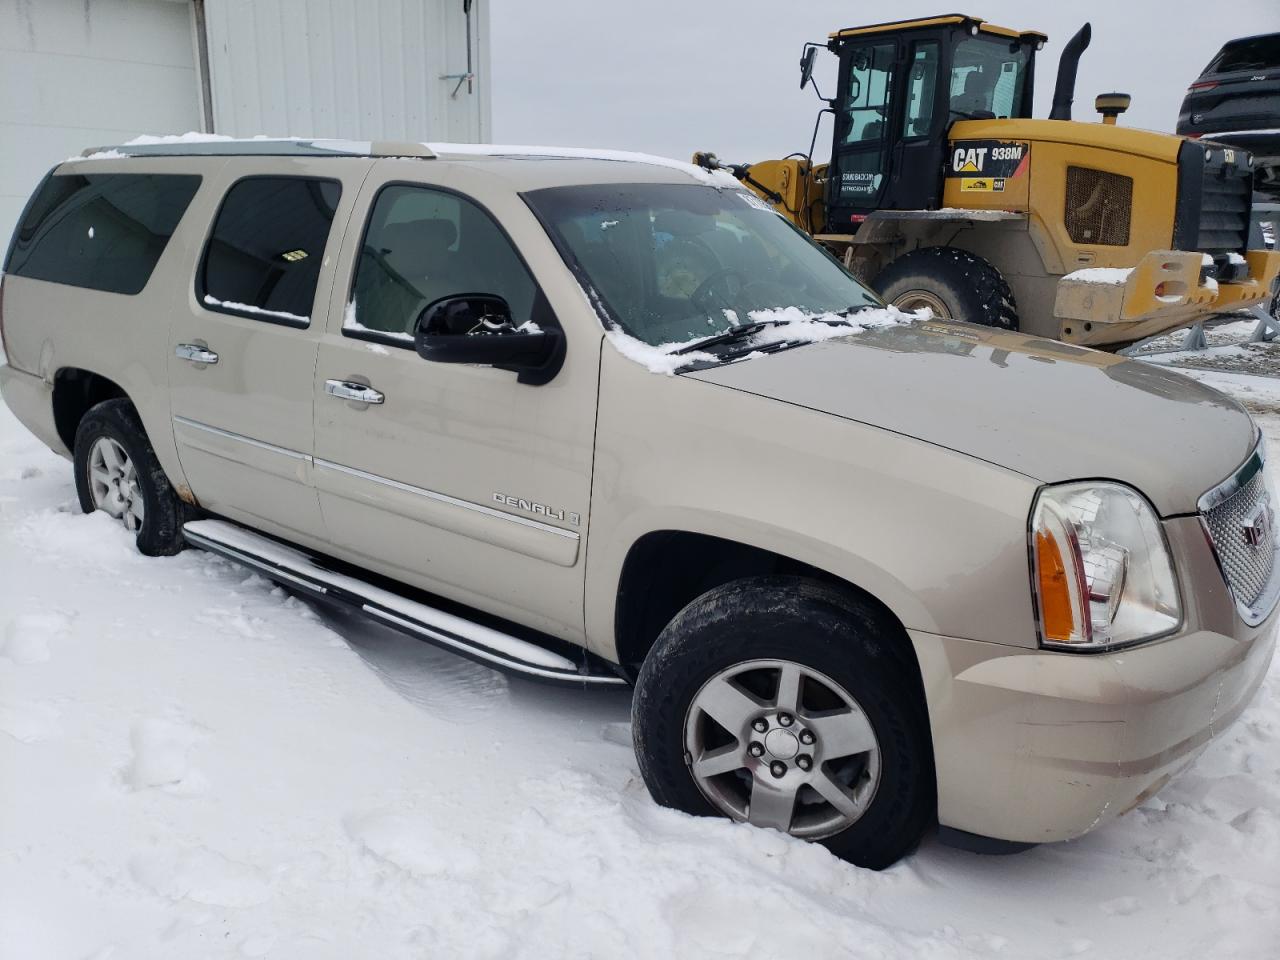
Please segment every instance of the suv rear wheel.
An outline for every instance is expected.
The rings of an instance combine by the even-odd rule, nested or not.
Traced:
[[[710,591],[687,606],[664,630],[640,670],[633,706],[633,729],[640,770],[657,802],[694,814],[717,814],[822,843],[855,864],[879,869],[890,865],[914,847],[934,814],[934,780],[930,737],[918,681],[905,660],[896,629],[864,603],[828,585],[791,577],[761,577],[737,581]]]
[[[86,513],[100,510],[121,521],[127,530],[135,534],[137,547],[142,554],[153,556],[177,554],[184,546],[181,527],[186,515],[186,506],[177,496],[157,459],[136,411],[127,399],[117,398],[94,405],[78,424],[74,446],[74,462],[77,493],[82,510]]]

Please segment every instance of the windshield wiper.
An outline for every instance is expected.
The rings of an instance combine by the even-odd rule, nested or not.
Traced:
[[[675,354],[683,354],[698,351],[713,346],[737,342],[747,338],[772,325],[776,325],[781,321],[760,321],[738,325],[731,328],[727,331],[698,340],[672,351]]]

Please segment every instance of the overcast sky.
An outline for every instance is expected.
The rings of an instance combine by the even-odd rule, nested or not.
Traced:
[[[538,0],[479,0],[491,3],[493,141],[500,143],[593,146],[636,150],[686,158],[696,149],[712,149],[726,160],[751,161],[806,150],[819,103],[811,90],[798,90],[798,59],[804,41],[820,41],[837,28],[951,11],[951,2],[868,3],[863,0],[741,0],[737,3],[686,0]],[[1036,70],[1036,117],[1047,116],[1061,47],[1086,20],[1093,23],[1093,41],[1082,58],[1076,91],[1074,119],[1094,121],[1093,96],[1115,90],[1132,94],[1133,105],[1122,124],[1172,132],[1184,91],[1225,41],[1245,34],[1280,31],[1280,0],[1167,0],[1080,0],[1050,4],[1007,0],[968,2],[969,13],[1018,30],[1037,29],[1050,35]],[[820,50],[818,77],[825,95],[834,96],[834,56]],[[829,117],[823,133],[829,151]]]

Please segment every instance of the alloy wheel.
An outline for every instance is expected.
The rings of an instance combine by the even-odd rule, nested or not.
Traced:
[[[145,509],[135,466],[122,445],[111,437],[100,436],[94,442],[90,450],[87,464],[89,487],[94,507],[121,521],[130,532],[138,530],[144,519]]]
[[[685,755],[692,777],[705,798],[720,812],[736,820],[777,829],[805,839],[818,839],[840,833],[861,818],[871,803],[879,783],[881,753],[876,735],[864,710],[846,690],[825,674],[797,662],[770,659],[742,662],[712,675],[694,696],[685,719]]]

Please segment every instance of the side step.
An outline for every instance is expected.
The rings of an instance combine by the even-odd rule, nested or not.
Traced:
[[[533,643],[446,612],[359,579],[326,568],[321,561],[297,547],[288,546],[230,522],[210,519],[184,523],[184,537],[189,544],[221,555],[258,572],[273,581],[327,600],[342,602],[391,627],[494,668],[550,682],[593,687],[626,686],[624,678],[610,673],[585,671],[573,660]]]

